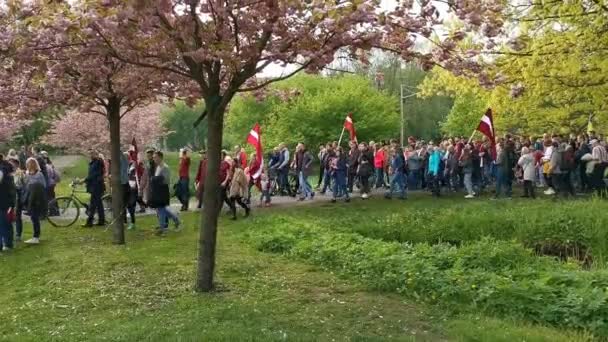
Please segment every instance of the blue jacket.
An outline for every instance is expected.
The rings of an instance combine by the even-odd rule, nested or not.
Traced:
[[[403,154],[400,153],[395,156],[394,155],[391,161],[391,167],[394,173],[404,173],[405,161]]]
[[[441,159],[441,155],[439,151],[436,150],[430,155],[429,160],[429,166],[428,173],[433,176],[435,176],[439,175]]]
[[[271,155],[268,166],[270,167],[268,168],[277,167],[280,165],[280,154],[277,154],[275,153]]]

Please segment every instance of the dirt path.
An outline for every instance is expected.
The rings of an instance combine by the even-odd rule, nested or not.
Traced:
[[[54,156],[52,160],[54,166],[61,171],[62,170],[66,168],[74,165],[78,160],[81,157],[77,155],[63,155],[61,156]]]

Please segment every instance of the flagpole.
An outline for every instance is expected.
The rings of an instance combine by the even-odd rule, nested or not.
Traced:
[[[339,142],[338,141],[338,146],[342,145],[341,144],[341,140],[342,140],[345,129],[345,128],[343,125],[342,131],[340,135]]]
[[[475,129],[472,134],[468,141],[468,143],[469,145],[472,140],[477,131],[477,129]]]

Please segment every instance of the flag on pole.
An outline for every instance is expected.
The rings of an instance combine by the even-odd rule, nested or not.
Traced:
[[[496,157],[496,143],[494,126],[493,121],[492,111],[489,107],[484,115],[483,115],[477,128],[477,130],[483,134],[488,138],[491,143],[492,148],[491,151],[492,157],[495,161]]]
[[[133,137],[131,144],[128,151],[129,157],[130,160],[135,162],[136,164],[138,161],[138,149],[135,137]]]
[[[350,136],[350,140],[355,142],[357,141],[355,128],[354,123],[352,117],[352,113],[349,113],[346,118],[344,124],[344,129],[348,131]]]
[[[260,125],[256,123],[250,132],[247,138],[247,143],[251,145],[255,148],[256,152],[256,158],[253,162],[250,168],[249,172],[252,179],[257,180],[260,176],[262,172],[263,168],[263,154],[261,140]]]
[[[591,114],[590,116],[589,114],[587,129],[587,133],[590,134],[592,132],[594,132],[593,121],[592,123],[593,114]]]

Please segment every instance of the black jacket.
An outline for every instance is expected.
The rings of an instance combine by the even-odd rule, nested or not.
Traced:
[[[105,189],[104,180],[104,166],[103,162],[99,159],[94,159],[89,162],[88,174],[86,180],[85,178],[86,188],[88,193],[103,193]]]
[[[14,207],[16,203],[16,190],[13,178],[11,175],[0,169],[3,174],[2,177],[2,181],[0,181],[0,210],[6,211],[10,208]]]
[[[148,201],[149,206],[152,208],[160,208],[168,206],[170,202],[170,192],[169,185],[165,182],[164,177],[160,176],[155,176],[151,178],[151,191],[150,198]]]
[[[353,151],[352,148],[349,152],[349,156],[348,160],[349,164],[349,170],[352,172],[356,171],[358,167],[358,163],[360,152],[358,149],[354,149]]]

